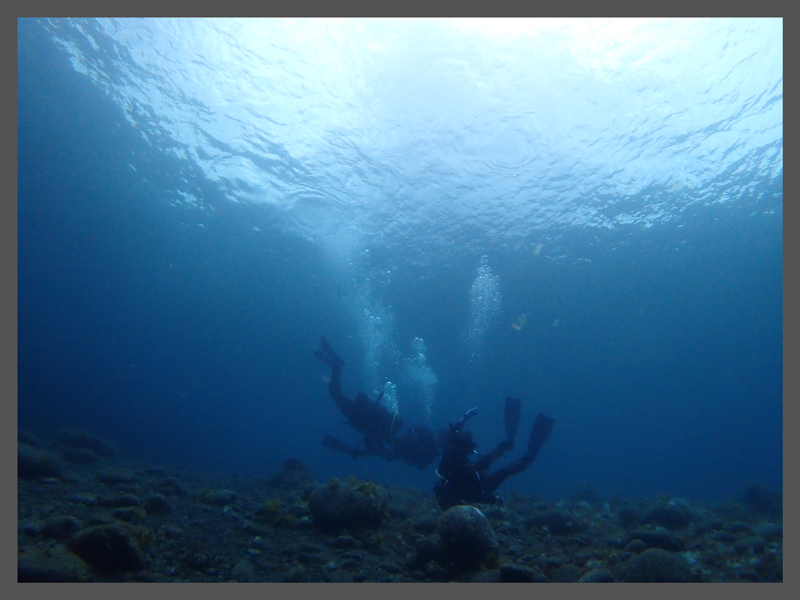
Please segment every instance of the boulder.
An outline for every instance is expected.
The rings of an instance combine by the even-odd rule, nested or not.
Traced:
[[[85,562],[102,571],[120,571],[124,572],[137,571],[143,569],[145,565],[144,556],[138,543],[129,528],[121,524],[93,526],[80,531],[69,540],[68,547],[71,551],[82,558]]]
[[[696,575],[684,557],[680,555],[668,552],[660,548],[652,548],[634,556],[620,565],[617,570],[619,581],[626,582],[690,582],[699,580]]]
[[[36,479],[50,477],[60,477],[62,473],[60,462],[56,456],[49,452],[24,444],[18,444],[18,478],[25,479]]]
[[[346,481],[333,480],[316,488],[309,497],[308,505],[315,524],[323,530],[337,532],[343,528],[360,529],[378,527],[387,513],[389,502],[388,494],[384,488],[372,482],[358,480],[352,478]]]
[[[18,553],[18,582],[84,582],[87,578],[87,569],[85,564],[81,559],[65,549],[61,544],[52,547],[32,548]]]
[[[440,538],[442,547],[447,556],[460,568],[467,569],[476,569],[487,554],[498,549],[496,536],[491,524],[482,511],[472,506],[461,505],[452,507],[443,513],[439,520],[437,531]]]
[[[104,457],[110,457],[114,455],[116,451],[115,447],[109,442],[101,438],[94,434],[75,428],[61,428],[55,434],[55,438],[67,447],[78,449],[84,449],[89,450],[98,455]]]

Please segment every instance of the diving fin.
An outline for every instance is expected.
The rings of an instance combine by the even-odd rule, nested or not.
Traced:
[[[314,356],[320,360],[328,365],[331,369],[335,369],[335,365],[329,356],[323,352],[318,350],[314,350]]]
[[[366,453],[360,450],[358,447],[350,445],[335,437],[326,434],[323,439],[322,444],[323,447],[333,450],[351,455],[354,459],[360,455],[365,455]]]
[[[527,455],[535,457],[548,438],[554,426],[555,420],[547,417],[539,412],[532,428],[526,452]]]
[[[505,403],[505,428],[506,438],[513,446],[519,423],[521,412],[521,401],[520,399],[507,396]]]
[[[335,365],[340,367],[346,362],[338,356],[324,336],[320,337],[320,344],[323,350],[328,356]]]

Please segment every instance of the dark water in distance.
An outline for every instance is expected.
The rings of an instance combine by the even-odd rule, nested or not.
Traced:
[[[782,488],[782,132],[778,153],[753,164],[743,159],[700,185],[696,196],[731,199],[683,205],[679,215],[642,226],[648,215],[609,227],[576,224],[548,227],[509,237],[493,232],[507,217],[507,205],[459,213],[444,203],[413,223],[384,212],[339,214],[341,203],[301,200],[290,206],[238,200],[193,159],[164,149],[178,143],[143,133],[108,92],[76,68],[53,38],[61,23],[19,22],[18,125],[19,427],[45,434],[67,424],[111,438],[126,454],[157,463],[175,463],[203,470],[270,475],[291,455],[304,461],[318,480],[351,475],[430,490],[435,467],[420,471],[376,458],[353,460],[320,447],[324,433],[357,441],[326,392],[324,366],[311,355],[323,333],[345,359],[344,391],[376,393],[387,380],[395,384],[400,416],[441,428],[474,405],[481,411],[471,422],[481,451],[501,439],[503,394],[523,398],[522,440],[539,410],[556,419],[556,427],[534,466],[502,486],[548,499],[562,497],[587,481],[603,493],[630,496],[665,493],[690,498],[722,499],[740,494],[749,482]],[[655,182],[619,201],[615,214],[638,214],[623,204],[651,206],[650,197],[670,198],[670,186]],[[369,226],[381,231],[340,244],[337,232]],[[194,204],[168,200],[188,184],[201,201]],[[415,189],[409,178],[393,189]],[[324,172],[313,179],[324,190]]]

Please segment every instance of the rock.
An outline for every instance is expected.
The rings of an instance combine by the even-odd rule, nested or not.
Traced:
[[[97,475],[97,479],[101,482],[107,484],[131,483],[135,480],[136,476],[134,471],[128,468],[117,466],[111,466],[100,470]]]
[[[691,521],[689,514],[683,507],[676,505],[670,504],[668,505],[658,506],[651,509],[643,516],[641,522],[647,524],[655,524],[664,526],[673,529],[678,529],[687,526]]]
[[[36,479],[44,477],[60,477],[62,473],[60,462],[56,456],[49,452],[35,448],[26,444],[18,444],[18,478],[25,479]]]
[[[444,512],[440,518],[437,530],[443,550],[447,555],[459,568],[470,569],[475,569],[490,551],[497,551],[498,545],[495,533],[489,521],[480,510],[472,506],[460,505],[451,508]]]
[[[624,507],[619,510],[617,514],[617,518],[623,525],[627,526],[631,526],[639,523],[641,519],[639,513],[632,508],[628,507]]]
[[[626,551],[637,554],[642,552],[647,549],[647,545],[642,539],[636,538],[630,541],[625,547]]]
[[[84,582],[87,578],[87,569],[85,563],[79,558],[66,550],[63,546],[59,544],[51,548],[37,548],[18,553],[18,582]]]
[[[166,497],[161,494],[153,494],[146,499],[144,503],[144,508],[148,515],[165,515],[171,513],[172,507]]]
[[[724,543],[731,544],[737,540],[737,536],[729,531],[716,531],[710,536],[712,540],[717,541]]]
[[[208,498],[208,503],[217,506],[224,506],[232,503],[237,499],[236,493],[231,490],[222,489],[224,490],[218,490],[212,493]]]
[[[290,490],[302,490],[307,485],[314,482],[314,479],[310,472],[309,468],[297,458],[288,458],[283,463],[280,470],[268,481],[268,485],[272,487]]]
[[[512,563],[507,563],[500,567],[501,582],[522,583],[534,582],[534,573],[530,568],[520,565]]]
[[[574,564],[565,564],[558,567],[552,571],[549,580],[553,582],[564,583],[574,583],[579,581],[582,575],[582,570]]]
[[[90,449],[82,448],[77,448],[65,447],[62,452],[65,459],[69,462],[77,464],[90,464],[98,461],[99,459],[97,454]]]
[[[410,520],[410,523],[413,529],[418,532],[426,534],[431,534],[435,532],[438,526],[438,517],[430,515]]]
[[[159,482],[153,490],[166,496],[187,496],[189,493],[185,486],[173,477],[169,477]]]
[[[663,529],[656,529],[652,530],[644,529],[638,529],[630,533],[627,538],[628,542],[638,538],[644,542],[648,548],[659,548],[673,552],[679,552],[686,549],[685,542],[675,534]]]
[[[473,583],[499,583],[503,582],[501,573],[499,569],[494,569],[492,570],[480,571],[474,574],[470,581]]]
[[[434,560],[430,560],[425,566],[423,570],[428,578],[436,581],[439,580],[443,580],[447,578],[447,571],[440,565]]]
[[[305,580],[306,576],[306,572],[303,566],[298,564],[291,569],[283,579],[284,582],[301,582]]]
[[[585,524],[581,523],[568,512],[563,510],[549,510],[540,514],[533,518],[533,523],[542,530],[558,536],[562,536],[576,533],[586,528]]]
[[[602,568],[595,568],[583,575],[578,581],[582,583],[611,583],[615,582],[615,578],[611,572]]]
[[[335,548],[342,549],[350,549],[356,547],[356,540],[352,537],[348,535],[340,535],[330,542],[330,546]]]
[[[255,570],[252,564],[244,558],[243,560],[238,561],[231,571],[231,578],[238,582],[252,582],[255,577]]]
[[[415,552],[410,558],[409,565],[412,570],[415,569],[423,568],[425,564],[439,556],[441,551],[441,546],[440,539],[436,534],[415,539],[414,544]]]
[[[760,536],[748,536],[737,540],[734,544],[734,547],[739,554],[759,554],[763,552],[766,546],[766,540]]]
[[[78,504],[82,504],[86,506],[96,506],[98,503],[98,499],[94,496],[90,494],[83,494],[77,493],[70,496],[69,501]]]
[[[591,483],[586,482],[578,486],[573,492],[570,497],[572,501],[579,502],[584,501],[595,506],[599,506],[603,504],[603,496],[595,489]]]
[[[758,535],[767,538],[782,538],[783,534],[783,530],[782,525],[773,523],[762,523],[752,527],[753,532]]]
[[[41,530],[42,535],[61,540],[67,539],[81,528],[81,524],[75,517],[69,516],[56,516],[46,520]]]
[[[184,531],[179,527],[172,525],[167,524],[161,527],[159,531],[163,536],[169,539],[175,539],[180,538],[184,535]]]
[[[768,515],[777,516],[782,514],[782,493],[757,484],[754,484],[747,487],[743,494],[742,500],[745,506],[754,512]]]
[[[345,527],[354,529],[373,528],[378,527],[386,514],[389,502],[388,495],[384,488],[374,483],[352,478],[346,481],[333,480],[315,489],[309,498],[308,503],[315,524],[323,530],[335,532]]]
[[[105,457],[112,457],[116,452],[115,447],[109,442],[101,438],[96,435],[79,429],[71,428],[61,428],[56,432],[55,437],[66,446],[73,448],[90,450],[97,455]]]
[[[24,429],[18,429],[18,444],[25,444],[37,448],[41,448],[41,443],[38,438],[28,431]]]
[[[618,569],[618,575],[619,581],[626,582],[687,582],[696,581],[697,577],[687,562],[682,556],[668,552],[660,548],[652,548],[640,554],[634,556],[620,565]]]
[[[18,533],[29,536],[33,537],[38,536],[41,532],[42,525],[34,520],[26,520],[18,522]]]
[[[143,554],[138,543],[127,526],[119,524],[94,526],[80,531],[72,537],[68,544],[68,548],[74,553],[81,557],[85,562],[102,571],[137,571],[143,569],[145,563]]]
[[[136,520],[144,517],[146,513],[141,507],[129,506],[127,507],[116,508],[110,511],[111,516],[121,521],[128,522]]]
[[[124,493],[108,497],[100,498],[98,501],[101,506],[118,508],[121,507],[129,507],[140,506],[141,502],[139,498],[136,495],[128,493]]]

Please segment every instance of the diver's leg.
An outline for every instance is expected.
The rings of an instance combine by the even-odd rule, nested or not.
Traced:
[[[539,451],[548,438],[554,426],[555,420],[547,417],[540,412],[538,414],[530,435],[528,445],[526,451],[526,455],[531,455],[533,461]]]
[[[505,427],[506,439],[513,444],[514,442],[518,427],[521,413],[521,400],[517,398],[507,397],[505,404]]]
[[[359,456],[368,456],[369,452],[366,450],[346,443],[333,436],[325,435],[322,442],[323,447],[333,450],[351,455],[354,459]]]
[[[330,358],[333,363],[341,367],[345,362],[342,358],[338,356],[324,336],[320,337],[320,344],[323,350]]]
[[[484,490],[486,494],[490,494],[499,487],[502,482],[509,477],[525,470],[536,459],[538,452],[544,444],[551,433],[555,420],[547,417],[541,413],[539,413],[530,434],[527,450],[520,458],[488,475],[484,479]]]
[[[479,473],[486,473],[493,462],[503,455],[510,449],[513,447],[513,443],[509,442],[507,439],[498,444],[496,448],[486,455],[482,456],[474,462],[474,466]]]
[[[509,477],[525,470],[534,460],[527,455],[523,456],[509,464],[504,466],[485,477],[483,481],[483,486],[485,494],[491,494]]]

